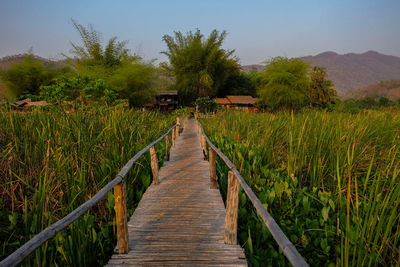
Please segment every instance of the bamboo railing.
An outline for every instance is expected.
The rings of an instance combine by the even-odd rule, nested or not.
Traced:
[[[216,155],[218,155],[230,169],[228,176],[228,189],[226,205],[225,230],[224,240],[226,244],[237,244],[237,227],[238,205],[240,186],[241,186],[249,199],[276,241],[286,257],[293,266],[298,267],[308,266],[307,262],[305,261],[296,248],[286,236],[246,182],[234,164],[230,161],[228,157],[224,154],[210,141],[196,115],[197,132],[200,140],[204,155],[207,155],[207,143],[209,146],[210,184],[210,188],[217,188],[218,183],[216,169]]]
[[[106,196],[108,192],[114,189],[116,222],[117,228],[117,245],[119,254],[123,254],[128,253],[128,236],[126,210],[125,187],[125,183],[123,179],[125,177],[136,161],[148,151],[150,151],[151,163],[154,184],[158,184],[158,161],[155,146],[165,138],[166,140],[166,159],[169,160],[170,146],[170,140],[172,137],[172,144],[174,144],[177,137],[179,137],[181,124],[178,112],[176,123],[163,135],[140,151],[128,161],[114,179],[105,186],[89,200],[55,223],[45,229],[35,236],[6,258],[0,262],[0,266],[14,266],[21,262],[29,255],[47,241],[76,220],[97,203]],[[187,115],[182,121],[182,127],[187,120]],[[168,135],[172,132],[171,137]]]

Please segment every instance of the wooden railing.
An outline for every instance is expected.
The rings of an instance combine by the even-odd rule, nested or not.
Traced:
[[[299,253],[295,247],[286,236],[246,182],[234,164],[230,161],[228,157],[219,150],[210,140],[206,134],[199,120],[196,120],[197,132],[200,140],[204,155],[207,155],[207,148],[206,144],[208,143],[209,147],[210,182],[210,187],[215,190],[218,186],[218,179],[216,171],[216,154],[220,157],[230,169],[228,176],[228,188],[226,204],[225,231],[224,240],[226,244],[237,244],[237,228],[238,208],[240,185],[243,189],[265,224],[289,261],[294,266],[308,266],[307,263]]]
[[[140,151],[128,161],[114,179],[105,186],[89,200],[55,223],[48,227],[31,239],[18,249],[2,261],[0,262],[0,266],[14,266],[21,262],[29,255],[47,241],[76,220],[97,203],[106,196],[108,192],[114,189],[116,222],[117,228],[117,245],[119,254],[123,254],[127,253],[129,249],[128,244],[128,236],[126,210],[125,187],[125,183],[123,179],[125,177],[136,161],[148,151],[150,151],[152,172],[153,176],[153,183],[158,185],[158,160],[155,146],[165,138],[166,140],[166,160],[169,160],[171,137],[173,146],[180,133],[181,127],[180,117],[178,113],[176,123],[166,133]],[[187,122],[187,116],[182,121],[182,127]],[[168,136],[172,132],[172,137]]]

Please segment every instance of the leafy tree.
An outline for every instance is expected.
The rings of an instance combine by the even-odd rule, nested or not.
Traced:
[[[111,38],[103,48],[100,33],[95,30],[93,26],[85,27],[75,21],[71,21],[81,37],[82,45],[71,43],[72,47],[72,52],[76,57],[70,60],[76,67],[79,74],[96,79],[101,79],[102,83],[97,83],[98,87],[84,87],[83,96],[103,97],[107,94],[111,101],[114,97],[114,89],[120,97],[128,98],[130,106],[141,106],[153,100],[159,86],[157,71],[153,65],[144,63],[141,58],[135,55],[132,56],[126,47],[127,41],[118,42],[116,37]]]
[[[179,96],[182,102],[188,104],[198,97],[211,96],[215,96],[228,78],[231,72],[240,69],[236,59],[232,57],[234,51],[222,49],[222,44],[227,34],[226,31],[220,33],[214,29],[207,38],[197,30],[194,32],[190,31],[185,35],[180,32],[174,32],[174,36],[164,35],[162,40],[167,44],[168,51],[161,52],[169,57],[170,68],[175,75],[175,86],[179,92]]]
[[[309,64],[297,59],[289,59],[281,57],[277,57],[269,61],[268,67],[261,72],[261,85],[259,91],[260,98],[271,110],[282,109],[288,109],[295,110],[302,107],[307,104],[307,91],[310,86],[310,82],[307,76],[307,72],[309,68]]]
[[[216,102],[208,97],[202,97],[197,99],[196,98],[195,104],[199,111],[203,113],[212,112],[214,112],[217,108],[218,106]]]
[[[49,102],[58,102],[64,100],[74,100],[78,98],[85,102],[89,100],[102,100],[107,103],[111,103],[117,98],[117,93],[108,86],[104,80],[85,76],[76,75],[71,77],[65,76],[57,78],[53,81],[51,85],[45,86],[41,86],[40,90],[41,90],[40,94],[41,98],[46,100]]]
[[[8,70],[0,70],[0,76],[4,83],[8,91],[11,96],[16,97],[29,94],[34,95],[38,95],[40,86],[49,84],[52,79],[56,76],[57,70],[51,64],[45,65],[40,61],[35,59],[32,54],[29,54],[24,57],[22,62],[13,64]]]
[[[250,95],[254,97],[257,95],[257,83],[253,78],[252,74],[248,74],[244,72],[234,71],[232,71],[229,75],[224,85],[222,86],[218,92],[218,97],[224,97],[227,95]]]
[[[86,27],[78,23],[74,20],[72,20],[73,25],[79,34],[83,45],[79,45],[71,42],[72,48],[71,53],[75,55],[75,57],[72,61],[79,68],[85,67],[87,72],[91,70],[95,72],[101,70],[102,67],[104,72],[111,71],[115,68],[122,65],[123,61],[131,61],[138,58],[130,55],[129,51],[126,47],[127,41],[123,41],[121,42],[117,41],[117,37],[113,37],[109,39],[105,47],[103,47],[100,33],[94,29],[92,25]]]
[[[325,107],[329,104],[333,103],[335,98],[337,95],[336,90],[333,89],[333,83],[327,79],[327,73],[323,67],[316,66],[312,68],[310,75],[311,84],[308,93],[308,97],[310,102],[310,106],[319,107]]]
[[[128,99],[130,107],[137,106],[141,106],[152,101],[157,93],[159,86],[158,74],[156,69],[153,65],[138,62],[134,63],[127,64],[117,69],[112,77],[111,76],[110,82],[113,87],[121,96]]]
[[[394,104],[394,102],[389,99],[385,97],[380,97],[378,100],[379,106],[382,107],[386,107],[393,106]]]

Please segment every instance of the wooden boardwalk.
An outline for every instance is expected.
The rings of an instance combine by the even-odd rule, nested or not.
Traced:
[[[218,189],[210,189],[210,182],[209,163],[203,159],[202,149],[196,133],[194,120],[190,119],[186,124],[183,132],[172,149],[170,156],[170,161],[166,161],[159,173],[159,185],[153,184],[148,188],[128,224],[129,240],[129,254],[114,254],[110,260],[107,266],[240,266],[248,266],[244,253],[239,245],[228,245],[224,243],[224,233],[225,207]]]

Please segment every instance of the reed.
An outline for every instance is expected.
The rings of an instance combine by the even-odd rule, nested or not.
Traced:
[[[212,142],[233,160],[258,196],[305,259],[312,265],[368,266],[379,265],[383,266],[400,264],[399,240],[400,236],[400,187],[399,183],[400,151],[400,112],[396,110],[376,110],[355,114],[332,112],[308,111],[296,114],[285,112],[274,114],[257,114],[230,111],[218,114],[215,118],[201,120],[204,127]],[[274,243],[273,239],[243,195],[240,199],[239,210],[239,237],[246,250],[248,258],[255,266],[265,262],[273,264],[287,264],[282,254]],[[227,169],[218,164],[221,187],[223,195],[225,190]]]
[[[129,110],[122,107],[102,107],[86,107],[70,113],[61,108],[42,108],[27,112],[11,111],[3,108],[0,112],[0,230],[0,258],[4,258],[43,229],[63,217],[88,199],[110,181],[127,161],[141,149],[169,129],[177,114],[166,114]],[[115,223],[113,194],[109,193],[108,197],[38,250],[24,261],[22,265],[34,265],[38,266],[59,265],[92,266],[106,263],[115,245]],[[142,195],[151,182],[150,157],[147,155],[139,160],[126,178],[128,206],[128,215],[132,214]],[[157,149],[161,165],[165,154],[165,144],[158,144]]]

